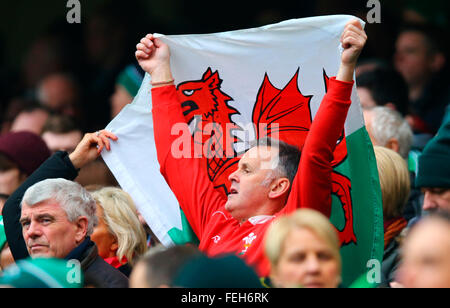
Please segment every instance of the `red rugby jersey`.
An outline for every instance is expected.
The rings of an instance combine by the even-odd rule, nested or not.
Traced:
[[[313,121],[304,145],[297,175],[292,184],[292,188],[285,207],[274,216],[261,216],[253,217],[241,224],[225,210],[226,197],[215,190],[201,165],[205,161],[197,158],[174,158],[171,153],[172,142],[179,137],[171,134],[172,125],[185,122],[180,101],[177,94],[175,86],[165,86],[152,89],[154,132],[158,158],[161,168],[161,172],[174,193],[190,224],[200,241],[199,248],[209,256],[232,253],[242,257],[262,278],[270,274],[270,265],[264,254],[264,238],[265,232],[275,217],[292,212],[299,208],[311,208],[319,211],[329,217],[331,210],[331,179],[333,152],[337,141],[343,129],[348,109],[351,103],[350,98],[353,82],[343,82],[331,77],[328,90]]]

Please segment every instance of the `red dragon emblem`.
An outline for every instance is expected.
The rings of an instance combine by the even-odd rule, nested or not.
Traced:
[[[221,80],[217,71],[213,73],[209,67],[200,80],[186,81],[178,84],[177,88],[186,121],[189,125],[195,120],[193,133],[195,142],[200,143],[207,148],[212,155],[207,155],[205,166],[209,178],[216,188],[226,195],[228,193],[227,189],[230,185],[228,177],[234,170],[241,153],[235,153],[234,144],[240,141],[235,135],[235,130],[243,130],[240,126],[233,122],[230,116],[241,113],[228,103],[233,99],[221,90]],[[310,107],[311,96],[304,96],[298,88],[298,79],[299,69],[283,89],[279,89],[272,85],[266,73],[258,92],[253,109],[252,119],[255,129],[256,138],[269,137],[276,133],[278,138],[290,144],[302,148],[312,122]],[[345,176],[333,171],[332,176],[332,192],[340,199],[345,217],[345,227],[339,233],[341,245],[345,245],[356,241],[353,226],[353,216],[350,179]],[[334,153],[333,168],[342,163],[347,158],[347,150],[344,131],[339,139]],[[205,124],[211,127],[211,134],[207,136],[200,126]],[[328,88],[328,77],[324,71],[325,90]],[[270,124],[277,123],[275,132]],[[197,132],[203,132],[199,138],[195,137]],[[233,155],[230,156],[230,148]]]

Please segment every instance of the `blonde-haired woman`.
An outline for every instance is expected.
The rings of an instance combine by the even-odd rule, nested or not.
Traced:
[[[322,288],[337,288],[341,281],[341,262],[339,240],[335,229],[330,223],[328,218],[316,211],[308,209],[300,209],[290,215],[279,217],[271,226],[266,233],[265,246],[265,252],[271,264],[271,283],[276,287],[299,287]]]
[[[119,188],[113,187],[105,187],[90,192],[97,204],[97,215],[99,219],[98,225],[91,236],[92,241],[96,243],[99,255],[108,263],[119,270],[127,276],[129,276],[133,265],[139,256],[145,253],[147,248],[146,241],[146,234],[139,220],[135,205],[129,194]]]
[[[375,146],[374,150],[376,158],[382,196],[384,227],[384,253],[381,273],[382,273],[381,285],[386,286],[395,279],[395,272],[399,264],[399,259],[398,250],[400,243],[401,233],[407,225],[406,219],[402,217],[403,210],[408,200],[410,193],[410,176],[406,162],[399,154],[392,150],[379,146]]]
[[[385,221],[396,218],[401,216],[406,203],[407,203],[410,191],[410,177],[406,161],[396,152],[387,148],[379,146],[374,147],[382,194],[383,212]]]

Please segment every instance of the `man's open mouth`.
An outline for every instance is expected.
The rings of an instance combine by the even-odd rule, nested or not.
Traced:
[[[234,188],[230,188],[229,195],[237,194],[239,192]]]

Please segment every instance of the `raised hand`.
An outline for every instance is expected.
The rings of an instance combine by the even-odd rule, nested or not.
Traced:
[[[135,55],[138,62],[142,69],[151,75],[152,79],[152,83],[156,83],[168,81],[173,80],[170,68],[170,53],[168,45],[164,43],[160,40],[156,38],[151,34],[147,34],[137,45]]]
[[[357,61],[360,54],[367,40],[367,36],[361,25],[359,21],[355,19],[347,23],[342,34],[340,39],[342,46],[344,49],[341,56],[341,65],[338,73],[336,79],[344,81],[351,81],[353,78],[353,72],[356,66]]]
[[[348,64],[356,64],[358,58],[367,40],[367,36],[360,23],[358,20],[351,20],[345,27],[340,40],[344,49],[341,59],[342,62]]]
[[[110,149],[110,139],[115,141],[119,138],[112,133],[105,130],[100,131],[95,133],[89,133],[85,134],[83,138],[77,146],[75,150],[69,155],[70,160],[76,169],[80,169],[81,168],[88,163],[96,159],[100,154],[104,147],[109,151]]]

